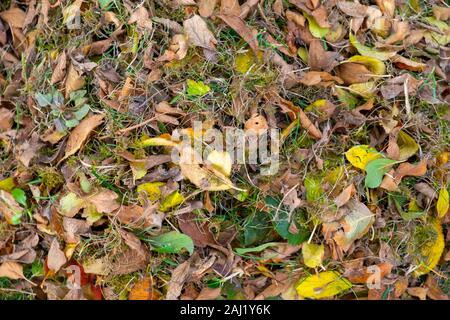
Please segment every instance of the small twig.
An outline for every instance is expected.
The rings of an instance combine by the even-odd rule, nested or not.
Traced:
[[[37,294],[30,292],[24,291],[16,289],[4,288],[0,288],[0,291],[11,292],[19,293],[24,294],[35,296]]]
[[[136,125],[126,128],[119,130],[118,133],[121,134],[128,132],[146,125],[147,124],[156,119],[156,117],[152,117]]]

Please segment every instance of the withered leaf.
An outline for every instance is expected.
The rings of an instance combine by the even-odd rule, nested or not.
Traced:
[[[92,131],[102,123],[104,118],[104,114],[99,114],[97,115],[92,115],[86,118],[70,133],[69,138],[67,142],[64,157],[60,161],[60,162],[70,156],[74,154],[79,150],[86,140]]]

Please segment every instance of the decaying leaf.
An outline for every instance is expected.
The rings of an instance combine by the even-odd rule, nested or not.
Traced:
[[[48,254],[47,261],[47,265],[49,269],[55,273],[59,271],[63,265],[65,265],[67,261],[67,259],[64,253],[60,248],[59,241],[55,238],[54,238],[51,244]]]
[[[348,250],[355,240],[359,239],[364,236],[375,221],[374,214],[368,209],[366,205],[356,200],[350,200],[345,206],[350,210],[340,222],[342,226],[343,230],[339,231],[334,235],[334,239],[338,246],[344,251]]]
[[[65,159],[74,154],[79,150],[86,140],[92,131],[102,123],[105,115],[100,114],[98,115],[93,115],[86,118],[78,124],[78,126],[70,133],[68,141],[66,145],[65,153],[63,159],[60,160],[60,162]]]
[[[25,279],[25,277],[23,273],[23,267],[19,263],[12,261],[5,261],[7,262],[3,262],[0,266],[0,277],[5,277],[11,279]]]
[[[310,243],[304,243],[302,246],[302,254],[305,265],[311,268],[315,268],[321,265],[324,255],[324,246],[323,244],[319,245]]]
[[[183,24],[185,32],[188,37],[188,41],[192,44],[196,46],[204,48],[210,50],[215,50],[215,45],[218,43],[213,34],[209,29],[205,21],[198,15],[194,15],[192,18],[185,20]]]
[[[421,246],[417,249],[415,262],[417,267],[414,271],[414,275],[417,277],[428,273],[435,268],[439,261],[444,249],[445,245],[444,237],[442,228],[441,224],[438,219],[433,219],[420,229],[421,232],[416,233],[416,240],[415,238],[416,245]],[[426,233],[425,234],[426,238],[424,239],[422,238],[423,236],[422,232]]]
[[[298,295],[307,298],[317,299],[326,298],[332,297],[336,295],[346,291],[352,287],[351,283],[346,279],[336,272],[332,271],[324,271],[326,272],[321,272],[316,275],[312,275],[300,280],[296,288]]]

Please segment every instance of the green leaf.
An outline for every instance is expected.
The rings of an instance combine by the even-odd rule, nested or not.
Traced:
[[[81,108],[74,112],[74,115],[76,119],[80,121],[87,115],[90,110],[90,106],[86,104],[84,104]]]
[[[70,95],[70,100],[75,102],[76,105],[77,100],[84,98],[87,92],[86,90],[76,90],[78,91],[71,92]]]
[[[209,86],[204,84],[202,81],[197,81],[199,82],[189,79],[187,81],[187,94],[191,96],[202,96],[209,92],[210,91],[210,87]]]
[[[270,217],[267,213],[258,211],[253,215],[248,216],[244,224],[244,231],[243,238],[244,236],[243,242],[244,246],[256,245],[262,242],[266,241],[271,228]]]
[[[12,190],[11,193],[16,202],[20,204],[24,207],[28,206],[27,205],[27,198],[25,193],[22,189],[16,188]]]
[[[45,275],[43,263],[41,261],[37,260],[33,262],[31,266],[32,277],[40,277]]]
[[[22,215],[21,213],[17,213],[15,214],[11,217],[11,221],[12,225],[17,225],[21,223],[21,219]]]
[[[113,0],[98,0],[99,4],[101,9],[105,9],[109,6],[112,1]]]
[[[305,17],[308,21],[308,26],[309,30],[314,37],[317,38],[322,38],[331,30],[328,28],[323,28],[319,26],[314,18],[314,17],[311,16],[305,13],[304,14]]]
[[[267,206],[271,209],[271,213],[273,221],[275,225],[275,230],[283,239],[287,240],[290,245],[297,245],[302,243],[308,239],[310,234],[308,229],[304,227],[294,219],[290,220],[288,218],[288,214],[285,210],[281,209],[276,212],[280,201],[272,197],[268,196],[264,200]],[[289,230],[292,223],[294,223],[298,231],[297,233],[291,233]]]
[[[188,236],[184,234],[180,233],[176,231],[172,231],[153,238],[148,241],[154,246],[153,250],[160,253],[179,253],[185,248],[192,255],[194,248],[193,240]]]
[[[52,96],[53,95],[49,94],[36,93],[35,97],[39,106],[41,107],[45,107],[51,105],[52,103]]]
[[[76,119],[70,119],[68,120],[64,120],[64,122],[67,128],[71,128],[76,127],[79,123],[80,122]]]
[[[373,48],[371,48],[361,44],[351,32],[349,35],[349,39],[352,46],[356,48],[359,53],[363,56],[371,57],[382,61],[387,60],[397,54],[396,53],[395,51],[384,51]]]
[[[390,167],[398,161],[386,158],[381,158],[370,161],[366,166],[365,169],[367,173],[365,180],[365,186],[369,188],[377,188],[381,184],[384,174],[389,171]]]

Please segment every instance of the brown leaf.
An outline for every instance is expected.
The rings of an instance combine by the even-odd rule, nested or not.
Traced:
[[[309,48],[309,52],[308,63],[311,68],[311,70],[316,71],[325,71],[330,72],[338,63],[336,59],[339,53],[326,51],[323,47],[322,40],[314,39],[310,44]]]
[[[54,272],[58,272],[63,265],[67,262],[67,259],[64,253],[60,248],[57,238],[53,238],[53,240],[50,247],[47,258],[47,265],[50,270]]]
[[[146,277],[142,279],[140,279],[137,283],[136,282],[132,288],[128,297],[128,300],[159,300],[161,296],[161,294],[154,288],[153,279],[152,277]]]
[[[65,86],[65,97],[69,99],[70,93],[71,93],[82,88],[85,84],[85,80],[84,79],[81,75],[75,68],[73,64],[70,64],[66,79]]]
[[[331,85],[335,82],[339,84],[343,84],[343,80],[340,78],[332,75],[326,72],[314,71],[310,71],[302,75],[301,79],[299,81],[303,84],[307,86],[312,86],[317,85],[325,87],[327,87]]]
[[[261,115],[256,114],[246,121],[244,125],[245,131],[252,131],[252,132],[257,134],[258,135],[264,134],[268,129],[269,128],[265,117]]]
[[[103,122],[104,115],[100,114],[92,115],[86,118],[70,133],[66,146],[65,153],[64,157],[60,161],[60,162],[70,156],[74,154],[79,150],[86,140],[92,131],[97,127]]]
[[[298,116],[300,120],[300,124],[313,138],[318,139],[322,138],[322,134],[320,131],[311,121],[301,108],[295,105],[290,101],[286,100],[282,98],[278,94],[268,96],[269,100],[277,104],[282,108],[284,112],[288,113],[292,121],[296,120]]]
[[[418,183],[414,186],[414,189],[428,197],[431,200],[436,199],[438,196],[436,191],[426,183],[422,182]]]
[[[223,21],[240,35],[249,45],[253,51],[255,55],[258,55],[259,49],[258,41],[252,31],[245,23],[240,17],[229,15],[219,15],[219,18],[223,20]]]
[[[286,10],[286,18],[291,21],[292,21],[299,26],[300,26],[304,27],[306,22],[306,18],[302,15],[294,11],[288,10]]]
[[[195,245],[199,247],[205,247],[210,244],[215,244],[214,236],[209,229],[209,223],[205,222],[196,221],[196,215],[193,213],[187,213],[178,217],[178,222],[180,230],[185,234],[191,237]]]
[[[384,42],[386,44],[393,44],[399,41],[402,41],[409,33],[409,25],[407,21],[402,21],[394,20],[393,28],[394,32],[394,33],[389,36]]]
[[[403,163],[399,165],[394,174],[394,178],[397,184],[399,184],[404,176],[424,176],[427,170],[427,162],[426,160],[422,160],[421,162],[415,165],[413,164],[407,163]]]
[[[23,28],[26,16],[26,13],[19,8],[15,7],[2,12],[0,12],[0,18],[7,22],[11,27],[20,29]]]
[[[406,58],[397,54],[398,55],[396,55],[390,59],[395,65],[398,68],[413,71],[423,72],[426,68],[426,64],[414,61]]]
[[[445,21],[449,19],[450,19],[450,9],[449,7],[433,6],[432,11],[433,9],[433,14],[438,20]]]
[[[407,277],[403,277],[401,278],[395,282],[394,287],[394,296],[397,298],[399,298],[406,290],[408,286],[408,281]]]
[[[36,155],[41,145],[39,142],[39,136],[37,132],[33,132],[31,139],[27,140],[21,144],[17,146],[17,158],[25,167],[29,167],[31,161]]]
[[[148,263],[149,257],[149,253],[147,247],[132,233],[123,230],[119,230],[120,235],[124,240],[126,247],[125,249],[114,256],[114,261],[111,266],[112,271],[112,275],[117,275],[126,274],[140,270],[146,267]]]
[[[366,17],[368,8],[368,6],[360,4],[360,3],[348,1],[338,1],[337,3],[337,7],[348,16],[362,18]]]
[[[50,83],[53,84],[63,80],[66,75],[67,56],[66,55],[65,51],[63,51],[59,56],[57,59],[57,63],[54,69],[51,79]]]
[[[6,261],[0,265],[0,277],[7,277],[7,278],[16,280],[17,279],[25,279],[25,277],[23,274],[23,267],[19,263],[12,261]]]
[[[369,267],[365,267],[354,269],[347,269],[343,276],[353,283],[367,283],[368,280],[375,275],[380,275],[380,280],[384,278],[385,276],[390,274],[393,266],[389,262],[384,262],[377,265]],[[375,267],[379,268],[377,272],[373,272],[371,268]]]
[[[438,283],[433,275],[429,274],[425,283],[425,285],[428,289],[428,290],[427,294],[430,299],[437,300],[449,300],[449,296],[445,294],[439,286]]]
[[[220,14],[235,16],[239,17],[241,13],[241,8],[238,0],[221,0]]]
[[[418,287],[410,287],[412,288],[407,288],[407,292],[412,296],[418,297],[421,300],[426,300],[427,292],[428,292],[428,288]]]
[[[345,188],[334,200],[335,203],[337,207],[340,207],[346,204],[350,199],[356,192],[356,189],[354,185],[352,183],[351,185]]]
[[[159,207],[159,202],[154,205],[149,205],[145,208],[137,205],[123,206],[117,211],[116,216],[120,222],[124,224],[128,224],[134,227],[138,227],[147,229],[151,232],[155,232],[161,229],[162,222],[164,218],[164,214],[160,213],[157,213],[156,209]]]
[[[149,14],[146,8],[142,6],[141,6],[132,13],[128,21],[128,24],[131,24],[136,23],[138,27],[145,29],[148,31],[152,31],[152,22],[149,16]]]
[[[9,110],[5,108],[0,108],[0,132],[2,132],[7,131],[11,129],[13,125],[14,114],[13,111]]]
[[[100,213],[110,213],[119,208],[120,204],[116,201],[118,197],[118,195],[114,192],[110,190],[106,189],[102,189],[101,191],[94,194],[85,199],[95,206],[96,210]]]
[[[206,18],[211,16],[213,14],[216,4],[217,4],[217,0],[200,0],[199,5],[199,13],[202,17]]]
[[[220,296],[221,292],[221,287],[215,288],[204,287],[201,291],[199,295],[197,296],[196,300],[214,300],[218,298]]]
[[[188,260],[180,264],[173,270],[171,278],[167,286],[167,292],[165,300],[176,300],[180,296],[183,286],[185,282],[189,276],[191,262],[192,261]]]
[[[218,43],[213,34],[209,29],[205,21],[198,15],[194,15],[192,18],[185,20],[183,24],[185,33],[188,37],[188,41],[192,44],[196,46],[215,51],[215,45]]]
[[[337,69],[337,74],[344,82],[344,83],[348,85],[356,83],[363,83],[369,81],[372,77],[372,72],[365,66],[361,64],[357,63],[347,62],[348,63],[343,63],[339,65],[336,69]]]
[[[67,217],[63,217],[63,227],[65,231],[65,241],[68,243],[77,243],[81,240],[80,239],[79,235],[86,234],[89,230],[89,224],[84,220],[71,218]]]

